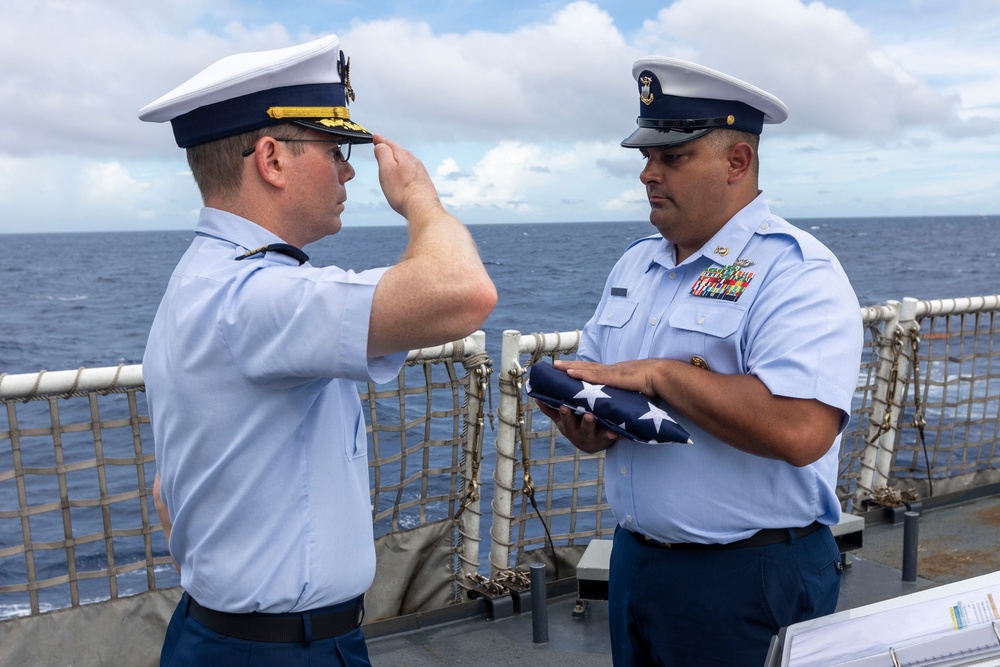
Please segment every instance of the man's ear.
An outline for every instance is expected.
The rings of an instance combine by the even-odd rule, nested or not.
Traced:
[[[730,147],[727,154],[728,164],[728,178],[730,183],[733,184],[747,176],[751,172],[754,156],[754,150],[750,144],[741,141],[736,143]]]
[[[254,152],[252,155],[253,165],[261,179],[265,182],[277,188],[282,188],[286,186],[285,175],[285,169],[288,152],[277,140],[269,136],[264,136],[257,141]]]

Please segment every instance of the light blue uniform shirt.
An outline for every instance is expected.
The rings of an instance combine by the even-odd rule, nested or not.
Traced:
[[[842,431],[847,425],[863,347],[863,328],[858,300],[837,258],[815,238],[771,214],[762,194],[738,213],[702,249],[677,266],[673,245],[658,235],[635,241],[612,270],[595,313],[583,330],[579,358],[606,363],[643,358],[704,359],[714,373],[755,375],[774,395],[819,401],[843,410]],[[694,444],[648,445],[621,439],[607,450],[606,485],[608,501],[621,526],[662,541],[726,543],[746,538],[761,529],[805,526],[817,519],[826,524],[836,524],[841,513],[836,488],[840,435],[820,461],[801,468],[739,451],[719,441],[690,420],[671,414],[690,434]]]
[[[250,221],[217,209],[203,209],[193,242],[175,269],[153,323],[143,362],[162,495],[174,522],[169,548],[181,567],[181,585],[198,603],[220,611],[281,613],[322,607],[354,598],[371,586],[375,567],[365,428],[355,381],[387,382],[398,374],[406,353],[373,359],[365,358],[374,289],[386,268],[355,273],[334,267],[316,268],[273,251],[235,262],[237,256],[281,239]]]

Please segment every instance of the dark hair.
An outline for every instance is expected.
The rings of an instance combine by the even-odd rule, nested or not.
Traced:
[[[737,143],[744,142],[749,144],[753,150],[754,155],[751,168],[755,177],[759,177],[759,146],[760,136],[756,134],[725,128],[718,128],[706,135],[706,139],[712,144],[717,151],[724,152]]]

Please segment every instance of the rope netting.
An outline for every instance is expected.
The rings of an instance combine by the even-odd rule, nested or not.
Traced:
[[[913,318],[901,317],[899,302],[862,308],[865,340],[849,425],[842,437],[837,491],[844,512],[864,512],[869,502],[891,500],[902,489],[908,498],[923,498],[1000,481],[1000,333],[996,330],[1000,295],[954,300],[927,301],[903,300],[913,312]],[[494,576],[505,573],[513,563],[545,558],[541,548],[550,537],[558,549],[612,534],[615,520],[602,497],[605,475],[603,454],[591,456],[576,451],[520,390],[528,367],[544,355],[553,356],[575,350],[575,346],[561,349],[555,338],[572,334],[520,335],[500,364],[501,422],[526,425],[524,438],[511,428],[512,445],[503,445],[504,428],[498,434],[498,470],[505,450],[515,474],[496,481],[498,498],[503,490],[511,497],[508,507],[495,504],[490,563]],[[520,474],[529,470],[531,484],[520,484]],[[532,488],[536,502],[532,504],[524,488]],[[514,406],[507,411],[504,401]]]
[[[902,411],[890,474],[894,487],[915,487],[919,496],[924,497],[968,486],[976,486],[1000,481],[1000,336],[997,330],[998,319],[996,310],[932,315],[921,320],[919,333],[919,347],[901,403]]]
[[[466,353],[464,345],[456,345],[449,357],[438,357],[432,350],[412,355],[393,385],[369,385],[360,395],[368,413],[370,487],[375,536],[402,533],[443,521],[454,522],[447,535],[454,558],[446,565],[454,584],[453,598],[458,601],[461,588],[469,587],[467,575],[476,572],[479,562],[480,472],[483,456],[484,423],[489,402],[490,359],[482,352]]]
[[[498,471],[508,467],[513,472],[509,480],[495,474],[495,484],[504,490],[510,499],[509,505],[494,504],[494,530],[490,533],[493,541],[502,545],[522,564],[530,558],[552,564],[554,578],[573,572],[571,567],[559,568],[562,561],[575,565],[574,552],[583,549],[593,538],[609,536],[614,531],[615,521],[604,498],[604,452],[588,455],[574,447],[560,434],[555,425],[538,411],[533,400],[526,397],[524,383],[531,365],[544,357],[553,360],[576,351],[580,332],[554,333],[547,339],[539,334],[523,337],[531,357],[525,365],[504,363],[505,372],[498,377],[502,405],[513,405],[511,410],[499,409],[501,427],[498,438],[511,432],[515,439],[513,447],[498,447]],[[509,559],[491,557],[491,567],[494,577],[509,577]],[[500,459],[507,459],[507,466],[501,465]]]
[[[0,428],[0,534],[6,536],[0,552],[0,612],[4,615],[32,614],[177,584],[177,580],[160,530],[150,494],[156,469],[142,385],[118,383],[117,376],[108,388],[81,392],[75,383],[56,394],[39,394],[37,381],[29,394],[19,400],[4,398]],[[15,534],[21,541],[7,542]]]
[[[111,368],[0,376],[0,536],[0,618],[31,615],[178,585],[179,579],[168,551],[151,497],[155,470],[152,433],[139,366]],[[411,531],[440,521],[453,523],[443,536],[434,537],[437,546],[445,539],[451,556],[441,569],[450,571],[455,590],[466,582],[463,573],[478,568],[479,467],[482,459],[483,408],[488,405],[489,360],[481,351],[481,341],[469,340],[411,353],[395,384],[358,386],[369,417],[371,499],[376,536]]]
[[[525,394],[523,383],[533,362],[575,352],[580,332],[523,335],[505,331],[500,364],[495,374],[482,336],[412,354],[393,384],[359,386],[369,431],[372,516],[377,539],[427,531],[435,553],[447,552],[444,568],[457,601],[462,590],[519,585],[510,566],[532,561],[569,564],[560,576],[571,575],[575,559],[591,539],[611,536],[616,522],[604,499],[605,457],[581,453],[562,437]],[[0,617],[34,614],[178,584],[151,499],[155,463],[140,366],[0,376]],[[913,489],[919,498],[1000,481],[1000,333],[996,332],[1000,297],[895,303],[864,308],[865,342],[850,424],[842,439],[838,491],[845,511],[860,511],[882,489]],[[480,576],[480,542],[490,536],[489,577]],[[499,391],[495,437],[491,385],[494,373]],[[483,488],[480,480],[489,474],[494,483]]]

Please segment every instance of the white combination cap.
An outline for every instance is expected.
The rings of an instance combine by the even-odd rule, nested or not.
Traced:
[[[351,143],[370,143],[372,134],[351,119],[347,106],[355,97],[350,81],[350,61],[340,49],[339,40],[334,34],[308,43],[280,49],[231,55],[220,60],[140,110],[139,117],[142,121],[171,123],[178,146],[184,148],[280,123],[292,122],[320,131],[342,136]]]
[[[760,135],[764,123],[775,124],[783,122],[788,116],[788,109],[777,97],[741,80],[697,64],[673,58],[652,56],[635,61],[632,73],[638,84],[640,104],[636,130],[620,144],[625,147],[636,148],[674,145],[691,141],[717,128],[728,128]]]

